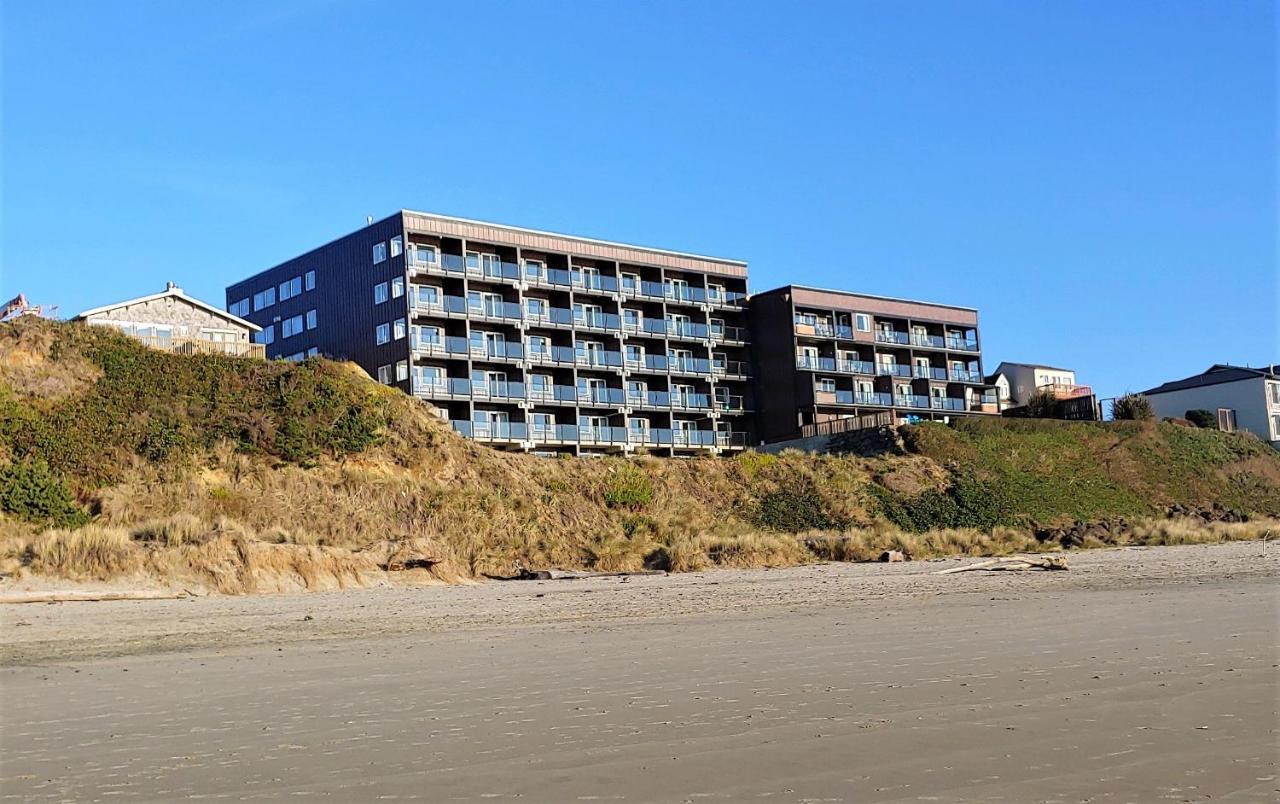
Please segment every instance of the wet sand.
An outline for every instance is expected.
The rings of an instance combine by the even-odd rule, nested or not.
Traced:
[[[5,607],[0,801],[231,799],[622,801],[1271,801],[1277,796],[1278,600],[1280,546],[1248,544],[1072,554],[1072,572],[929,575],[946,564],[846,565],[664,577],[362,591],[317,595]]]

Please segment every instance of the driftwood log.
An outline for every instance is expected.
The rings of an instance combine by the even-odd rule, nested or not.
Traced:
[[[1027,556],[997,558],[957,567],[936,571],[934,575],[945,575],[971,571],[1006,571],[1029,570],[1048,570],[1052,571],[1069,569],[1065,558],[1058,556],[1035,557]]]
[[[81,591],[13,592],[0,595],[0,604],[109,601],[179,599],[190,596],[185,592],[172,592],[141,590],[133,591]]]

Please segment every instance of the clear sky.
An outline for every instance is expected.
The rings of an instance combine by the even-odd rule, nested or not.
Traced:
[[[3,3],[3,244],[0,292],[58,305],[64,317],[101,303],[160,290],[168,279],[217,304],[230,283],[404,207],[749,260],[753,291],[794,282],[979,307],[987,370],[1003,359],[1072,367],[1104,397],[1190,374],[1217,362],[1280,362],[1277,326],[1276,4],[1269,2],[845,2],[837,3],[409,2],[9,2]]]

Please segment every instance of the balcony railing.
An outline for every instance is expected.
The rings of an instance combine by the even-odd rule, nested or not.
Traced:
[[[907,332],[879,330],[875,334],[875,340],[880,343],[899,344],[905,345],[910,343],[910,338]]]
[[[869,393],[841,390],[837,390],[834,394],[835,403],[843,405],[877,405],[887,407],[891,405],[892,399],[891,395],[886,393]]]
[[[932,367],[914,366],[912,370],[912,376],[916,378],[936,380],[946,380],[948,376],[947,368],[937,367]]]
[[[942,336],[927,334],[913,333],[910,338],[911,345],[916,346],[941,349],[945,347],[945,340]]]
[[[1053,393],[1057,398],[1062,399],[1089,396],[1093,394],[1091,386],[1085,385],[1078,385],[1058,383],[1052,383],[1037,387],[1037,391]]]
[[[884,363],[879,363],[876,367],[876,374],[882,376],[911,377],[912,371],[910,366]]]
[[[949,374],[951,380],[958,382],[964,382],[977,383],[983,381],[981,374],[964,370],[956,370],[952,369]]]
[[[948,337],[946,340],[946,348],[951,350],[977,352],[979,347],[976,340],[967,340]]]
[[[822,337],[829,337],[849,340],[853,338],[853,329],[849,325],[833,323],[829,321],[820,319],[816,321],[807,320],[800,318],[796,318],[794,322],[795,334]]]
[[[530,442],[544,444],[575,444],[585,446],[620,446],[625,444],[664,447],[742,447],[746,445],[746,434],[741,432],[658,428],[635,428],[562,424],[531,424],[523,422],[475,422],[464,420],[451,420],[450,426],[461,435],[483,442]]]

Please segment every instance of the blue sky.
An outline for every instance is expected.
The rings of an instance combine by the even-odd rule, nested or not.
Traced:
[[[530,3],[316,2],[5,3],[3,9],[3,207],[0,293],[59,305],[63,315],[177,282],[193,293],[221,303],[223,286],[404,207],[750,260],[753,291],[793,282],[978,306],[988,370],[1004,359],[1073,367],[1105,397],[1185,375],[1217,362],[1280,362],[1277,326],[1276,10],[1271,2],[1185,2]]]

